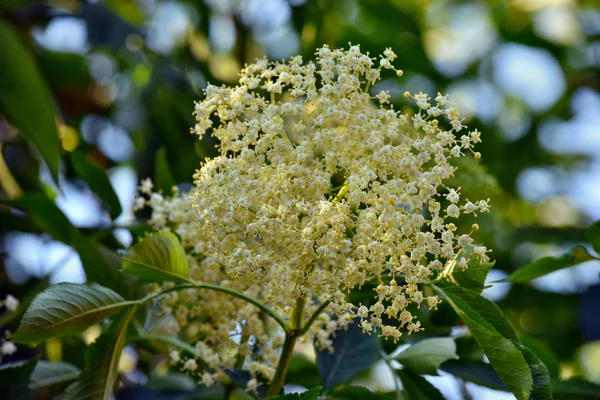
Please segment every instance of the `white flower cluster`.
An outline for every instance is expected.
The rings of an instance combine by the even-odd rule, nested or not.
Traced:
[[[357,45],[346,50],[318,49],[315,62],[304,63],[302,57],[294,57],[286,63],[269,63],[264,59],[243,68],[238,87],[207,86],[204,100],[195,104],[196,125],[193,130],[200,138],[208,132],[219,141],[220,156],[205,161],[195,176],[195,188],[189,193],[176,193],[170,198],[154,192],[148,181],[141,187],[150,199],[138,198],[137,206],[150,205],[153,210],[151,223],[177,233],[190,253],[192,279],[233,289],[257,299],[282,315],[291,316],[299,298],[305,299],[301,323],[305,323],[323,302],[331,301],[304,337],[328,348],[331,334],[357,318],[362,330],[398,340],[403,331],[414,332],[422,329],[409,309],[424,305],[434,310],[439,302],[437,296],[425,297],[419,284],[435,279],[450,261],[464,268],[467,260],[457,260],[460,249],[468,247],[483,262],[488,260],[486,247],[474,247],[468,234],[458,234],[457,219],[461,215],[488,211],[488,202],[461,199],[460,188],[448,188],[444,183],[455,171],[452,160],[472,151],[481,138],[478,131],[467,132],[456,110],[441,93],[432,100],[425,94],[404,94],[416,103],[416,113],[398,113],[389,102],[389,92],[380,92],[374,99],[367,90],[379,79],[383,68],[402,73],[391,65],[396,56],[389,48],[378,61],[361,52]],[[205,372],[195,363],[175,357],[185,371],[203,373],[202,381],[208,383],[223,376],[218,370],[232,367],[245,356],[245,367],[254,376],[272,379],[283,337],[277,326],[254,306],[224,293],[190,290],[166,295],[162,304],[166,312],[174,314],[182,327],[199,318],[210,321],[201,325],[200,339],[196,345],[197,356],[213,373]],[[367,284],[375,284],[373,305],[352,304],[346,294]]]

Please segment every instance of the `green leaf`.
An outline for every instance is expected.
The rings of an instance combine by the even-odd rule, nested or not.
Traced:
[[[533,385],[532,390],[529,396],[529,400],[552,400],[553,398],[550,383],[551,379],[547,368],[541,360],[537,357],[533,351],[519,344],[519,348],[529,366],[533,380]]]
[[[450,360],[441,365],[440,369],[455,376],[465,381],[472,382],[478,385],[490,388],[496,390],[508,391],[508,389],[497,373],[490,364],[475,360],[467,359],[462,359],[458,360]]]
[[[163,282],[164,281],[189,282],[189,268],[188,263],[184,249],[176,235],[170,232],[161,232],[150,235],[135,245],[127,252],[123,258],[123,272],[130,274],[149,281]]]
[[[12,125],[32,141],[46,162],[53,177],[57,181],[60,156],[60,147],[56,128],[54,106],[51,94],[35,63],[34,59],[16,31],[6,23],[0,20],[0,70],[2,74],[0,78],[0,111]]]
[[[456,352],[456,344],[452,338],[433,338],[422,340],[416,343],[398,355],[395,359],[401,363],[405,367],[418,374],[422,374],[437,375],[437,370],[442,363],[450,359],[458,359]]]
[[[340,384],[345,382],[367,369],[380,358],[380,349],[377,337],[363,334],[361,328],[356,323],[352,323],[347,330],[340,330],[335,332],[332,341],[333,353],[326,350],[317,350],[317,364],[323,385],[326,390],[329,390]]]
[[[84,180],[91,190],[98,196],[110,213],[113,219],[118,217],[122,212],[121,204],[107,175],[106,171],[95,166],[89,161],[84,153],[79,150],[76,150],[70,153],[70,157],[74,170],[79,177]]]
[[[337,399],[348,400],[388,400],[391,398],[381,393],[375,393],[364,387],[358,386],[349,386],[331,394],[331,396]]]
[[[137,304],[136,302],[126,301],[119,295],[111,290],[95,284],[90,285],[67,283],[61,283],[52,286],[37,296],[27,310],[19,328],[12,336],[12,340],[32,346],[36,346],[40,343],[56,336],[81,333],[90,326],[100,322],[124,308]]]
[[[552,392],[555,400],[596,400],[600,398],[600,385],[589,382],[577,377],[566,380],[553,381],[552,386]]]
[[[118,373],[118,366],[122,350],[126,343],[126,336],[129,323],[136,312],[136,307],[122,311],[113,321],[108,331],[97,340],[92,346],[91,350],[94,356],[92,358],[92,364],[81,373],[76,381],[68,387],[61,400],[111,400]]]
[[[560,366],[559,361],[555,354],[546,346],[538,340],[531,337],[522,333],[519,334],[523,345],[535,353],[535,354],[544,364],[547,368],[551,379],[557,379],[559,375]]]
[[[29,400],[30,398],[28,387],[32,373],[38,361],[36,358],[26,361],[20,361],[4,365],[0,365],[0,397],[5,399],[16,400]]]
[[[581,263],[595,259],[584,246],[576,246],[568,252],[558,257],[545,257],[528,264],[514,272],[506,278],[498,282],[506,282],[517,283],[526,282],[561,269],[567,268]]]
[[[466,269],[455,268],[452,274],[452,277],[459,286],[472,290],[480,295],[483,290],[487,274],[494,265],[496,261],[485,263],[480,263],[477,258],[470,257],[469,253],[463,256],[468,258],[468,265]]]
[[[162,190],[166,193],[171,193],[171,188],[177,184],[177,182],[171,170],[169,162],[167,156],[167,150],[165,146],[163,146],[156,152],[155,167],[155,175],[154,184],[156,189]]]
[[[479,296],[468,290],[451,285],[439,286],[433,285],[434,289],[444,297],[468,327],[488,358],[491,364],[498,374],[518,400],[527,399],[533,386],[533,379],[528,365],[522,353],[510,339],[501,335],[496,327],[501,327],[504,333],[511,333],[511,326],[496,306],[488,300]]]
[[[587,229],[586,234],[586,239],[592,246],[596,252],[600,253],[600,221],[596,221]]]
[[[283,395],[268,398],[268,400],[318,400],[322,390],[324,387],[318,386],[301,393],[290,393]]]
[[[404,400],[444,400],[444,398],[440,392],[429,382],[426,379],[419,375],[407,370],[400,370],[396,372],[402,381]]]
[[[29,390],[40,390],[38,389],[61,386],[76,379],[81,371],[80,369],[73,365],[65,362],[51,362],[40,360],[36,366],[31,377],[31,381],[29,385]]]

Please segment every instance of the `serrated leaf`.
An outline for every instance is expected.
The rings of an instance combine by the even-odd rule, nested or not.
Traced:
[[[458,360],[450,360],[441,365],[440,369],[455,376],[465,381],[472,382],[478,385],[490,388],[496,390],[508,391],[508,389],[497,373],[490,364],[475,360],[465,359]]]
[[[116,194],[112,185],[105,171],[93,165],[80,150],[76,150],[70,153],[70,157],[72,165],[76,173],[100,199],[108,210],[112,218],[117,218],[122,212],[120,201]]]
[[[550,376],[547,368],[541,360],[537,357],[533,351],[521,345],[518,346],[518,347],[529,366],[533,380],[533,385],[532,390],[529,396],[529,400],[553,400],[550,382],[551,382]]]
[[[170,232],[160,232],[149,236],[132,247],[123,258],[123,272],[130,274],[149,281],[154,281],[161,282],[166,281],[185,282],[189,282],[189,267],[185,251],[176,235]]]
[[[55,121],[53,100],[49,89],[38,69],[33,57],[15,30],[8,24],[0,20],[0,70],[2,74],[0,78],[0,113],[25,136],[32,141],[46,162],[53,177],[57,181],[60,156],[60,148]]]
[[[448,285],[442,287],[433,285],[434,289],[444,297],[465,323],[481,347],[498,374],[518,400],[528,399],[533,385],[533,379],[528,365],[522,353],[511,340],[503,336],[496,330],[495,325],[505,326],[505,323],[492,325],[489,321],[495,320],[493,313],[494,308],[487,305],[483,306],[481,304],[492,303],[488,300],[462,288]],[[505,318],[498,309],[497,320]],[[485,318],[480,314],[479,309],[486,312]],[[473,296],[478,297],[477,301]]]
[[[65,362],[50,362],[42,360],[37,363],[37,364],[31,376],[31,380],[29,386],[29,390],[36,390],[47,387],[65,384],[76,379],[81,371],[80,369],[73,365]]]
[[[464,255],[469,261],[466,269],[455,268],[452,274],[452,277],[459,286],[469,289],[479,294],[483,291],[484,286],[487,275],[490,270],[494,265],[496,261],[485,263],[480,263],[478,259],[471,257],[469,253]]]
[[[600,398],[600,385],[595,384],[576,377],[565,380],[561,380],[552,382],[552,392],[555,400],[596,400]]]
[[[171,170],[167,155],[167,149],[164,145],[156,152],[155,165],[155,174],[154,184],[156,189],[162,190],[166,193],[171,193],[171,188],[177,184],[177,182]]]
[[[548,274],[558,270],[574,266],[581,263],[595,259],[584,246],[575,246],[568,252],[558,257],[545,257],[524,266],[517,270],[507,277],[498,282],[504,282],[519,283],[528,281]]]
[[[268,400],[318,400],[320,394],[324,387],[318,386],[301,393],[290,393],[278,396],[268,398]]]
[[[450,359],[458,359],[456,352],[456,344],[452,338],[433,338],[422,340],[416,343],[398,355],[395,359],[401,363],[405,367],[418,374],[422,374],[437,375],[437,370],[442,363]]]
[[[596,252],[600,253],[600,221],[596,221],[587,229],[586,234],[586,239],[592,246]]]
[[[390,400],[390,397],[380,393],[375,393],[364,387],[358,386],[349,386],[333,393],[330,396],[336,399],[347,400]]]
[[[40,343],[54,337],[80,333],[92,325],[98,323],[125,308],[137,304],[136,302],[126,301],[119,295],[111,290],[95,284],[89,285],[83,284],[61,283],[52,286],[35,297],[25,314],[18,330],[11,336],[14,341],[32,346],[36,346]]]
[[[502,336],[513,341],[513,342],[520,343],[520,339],[518,334],[511,322],[505,317],[502,311],[495,303],[469,290],[453,285],[448,284],[446,285],[440,285],[444,291],[462,299],[473,309]]]
[[[127,310],[123,310],[113,321],[108,331],[97,340],[92,346],[92,350],[94,354],[93,361],[91,365],[81,372],[76,382],[70,385],[63,395],[62,400],[111,400],[113,397],[113,389],[117,380],[119,360],[123,349],[126,343],[126,336],[129,323],[136,312],[136,307]]]
[[[0,398],[10,399],[11,400],[26,400],[30,399],[28,387],[32,373],[38,361],[36,358],[26,361],[20,361],[8,364],[0,365]]]
[[[403,396],[405,400],[444,400],[444,398],[440,392],[429,382],[426,379],[419,375],[407,370],[399,370],[397,373],[403,385]]]
[[[355,322],[349,325],[347,330],[339,330],[334,333],[332,339],[333,353],[326,350],[316,350],[317,364],[323,385],[326,390],[329,390],[340,384],[345,382],[367,369],[380,358],[380,350],[379,343],[376,337],[363,334],[361,329]]]

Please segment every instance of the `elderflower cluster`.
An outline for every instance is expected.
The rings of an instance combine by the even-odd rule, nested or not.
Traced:
[[[463,199],[459,188],[443,184],[454,172],[453,160],[470,152],[479,157],[472,147],[480,141],[479,131],[469,131],[446,96],[404,93],[416,105],[415,112],[401,113],[389,103],[390,95],[385,90],[372,97],[369,91],[387,68],[403,74],[391,64],[397,56],[388,48],[378,60],[360,52],[359,46],[334,50],[325,46],[316,51],[316,61],[305,63],[299,55],[284,63],[269,63],[264,58],[243,68],[237,87],[207,86],[204,99],[196,104],[194,133],[201,138],[208,133],[218,140],[220,156],[205,161],[195,175],[195,186],[188,194],[175,191],[171,197],[152,192],[152,182],[144,181],[136,207],[152,206],[151,222],[161,229],[174,231],[188,250],[193,280],[221,285],[257,299],[276,312],[289,318],[302,298],[301,323],[305,324],[322,303],[330,302],[303,337],[324,348],[331,346],[331,334],[355,320],[365,332],[395,339],[422,329],[410,310],[423,306],[435,310],[440,300],[435,296],[426,297],[420,285],[436,278],[450,262],[464,269],[467,264],[464,253],[486,263],[488,250],[482,246],[474,246],[469,234],[459,234],[457,225],[460,215],[488,211],[488,201]],[[171,362],[209,384],[239,363],[255,377],[272,379],[284,338],[276,323],[251,304],[227,294],[208,290],[188,290],[166,294],[161,302],[164,312],[175,316],[182,327],[200,319],[208,322],[200,324],[195,359],[172,353]],[[347,294],[366,285],[373,288],[374,301],[368,304],[351,303]]]

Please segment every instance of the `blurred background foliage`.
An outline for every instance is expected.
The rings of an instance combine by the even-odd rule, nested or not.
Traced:
[[[483,131],[482,162],[465,159],[457,177],[467,198],[491,198],[492,212],[479,219],[478,240],[494,250],[496,265],[489,278],[491,282],[540,257],[559,254],[584,240],[585,227],[600,217],[600,7],[598,0],[428,0],[94,0],[0,0],[0,182],[3,190],[0,211],[0,299],[11,293],[22,301],[18,312],[0,316],[0,328],[13,331],[31,296],[52,282],[96,280],[131,298],[140,289],[115,276],[120,253],[148,229],[143,220],[148,216],[131,210],[138,181],[149,176],[167,194],[175,184],[185,188],[202,159],[215,155],[214,141],[191,136],[193,102],[199,100],[207,82],[233,84],[242,65],[264,55],[275,61],[298,53],[311,60],[315,49],[324,44],[335,47],[357,44],[374,55],[391,46],[399,56],[396,65],[404,70],[403,78],[384,78],[372,90],[388,90],[399,105],[403,91],[451,94],[451,100],[467,118],[467,126]],[[561,377],[579,375],[600,384],[600,262],[594,260],[535,280],[531,285],[495,284],[483,293],[498,303],[522,334],[547,346],[557,355]],[[42,350],[46,359],[81,363],[75,350],[83,344],[72,339],[50,342]],[[121,369],[131,381],[143,379],[144,354],[129,348]],[[450,399],[463,396],[449,379],[435,378]],[[31,357],[25,347],[1,362]],[[492,394],[472,386],[469,393],[479,399]],[[445,316],[438,312],[431,323],[453,324]],[[375,375],[371,385],[389,385]],[[94,331],[81,340],[90,341]]]

